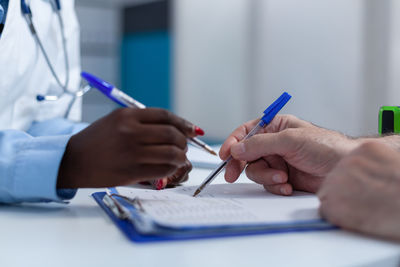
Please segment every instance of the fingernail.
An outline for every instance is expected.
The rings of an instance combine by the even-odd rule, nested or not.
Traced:
[[[246,152],[245,146],[244,143],[239,143],[231,147],[231,153],[236,155],[240,155]]]
[[[278,174],[274,174],[272,178],[273,182],[278,183],[282,183],[283,181],[282,177]]]
[[[224,179],[226,180],[226,182],[231,183],[233,183],[233,179],[229,177],[229,178]]]
[[[160,190],[164,188],[164,183],[163,179],[159,179],[156,184],[156,190]]]
[[[205,133],[200,127],[196,126],[195,127],[195,133],[198,135],[203,136]]]
[[[289,193],[287,189],[288,188],[282,187],[280,189],[281,194],[286,195],[290,194]]]

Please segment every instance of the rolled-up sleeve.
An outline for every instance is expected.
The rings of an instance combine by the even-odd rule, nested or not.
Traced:
[[[71,199],[75,195],[76,191],[67,189],[61,190],[57,190],[57,186],[58,169],[70,137],[84,128],[87,124],[79,124],[60,119],[56,119],[38,123],[34,123],[28,132],[13,130],[0,131],[0,202],[5,203],[28,202],[44,202],[55,201],[60,202]]]

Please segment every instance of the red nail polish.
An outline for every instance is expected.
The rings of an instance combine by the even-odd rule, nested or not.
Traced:
[[[160,190],[163,189],[164,185],[163,179],[159,179],[156,184],[156,190]]]
[[[196,126],[195,127],[195,133],[198,135],[203,136],[205,133],[204,132],[200,127]]]

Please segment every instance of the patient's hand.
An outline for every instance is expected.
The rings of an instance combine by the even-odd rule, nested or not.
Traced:
[[[344,228],[387,238],[400,240],[400,153],[381,143],[371,142],[362,145],[340,161],[334,169],[327,177],[322,185],[318,195],[321,201],[320,211],[322,216],[332,223]]]
[[[225,159],[232,155],[234,159],[228,164],[225,174],[225,179],[229,182],[234,182],[246,166],[246,173],[249,178],[257,183],[261,184],[270,192],[283,195],[291,195],[293,189],[316,193],[324,178],[345,155],[358,146],[358,141],[347,137],[339,133],[318,127],[290,115],[278,115],[273,120],[264,130],[261,134],[256,135],[245,141],[241,141],[259,120],[250,121],[239,127],[227,138],[220,151],[220,158]]]

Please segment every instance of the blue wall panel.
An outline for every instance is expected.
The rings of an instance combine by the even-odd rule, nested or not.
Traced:
[[[122,90],[149,107],[158,107],[171,109],[171,101],[172,99],[170,87],[171,67],[171,59],[170,53],[171,43],[169,32],[165,31],[156,31],[152,32],[139,32],[126,34],[123,39],[121,54]]]

